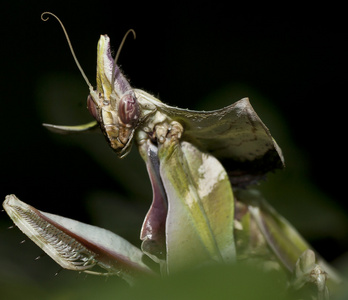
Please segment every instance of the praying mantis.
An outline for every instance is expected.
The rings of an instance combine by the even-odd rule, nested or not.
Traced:
[[[44,251],[63,268],[98,275],[117,275],[134,285],[140,278],[150,276],[165,276],[188,269],[203,268],[207,265],[224,264],[232,265],[240,261],[248,261],[263,267],[282,268],[292,276],[290,285],[297,290],[309,282],[316,286],[315,298],[320,299],[329,299],[328,281],[339,282],[338,276],[311,248],[298,232],[263,199],[260,193],[248,187],[263,177],[267,172],[285,167],[282,151],[252,107],[248,99],[244,98],[224,108],[208,112],[193,111],[169,106],[142,90],[133,88],[117,66],[118,53],[114,59],[110,51],[110,38],[106,35],[101,35],[97,47],[97,88],[93,88],[79,65],[65,30],[59,19],[51,13],[43,13],[51,15],[59,21],[65,33],[74,58],[89,88],[87,107],[95,121],[77,126],[44,125],[56,132],[83,132],[99,127],[110,146],[119,158],[126,157],[134,142],[146,165],[153,191],[153,200],[142,226],[140,236],[142,243],[140,250],[121,237],[107,230],[63,217],[40,211],[21,201],[14,195],[7,196],[3,204],[5,210],[17,226]],[[150,257],[159,267],[159,272],[144,262],[144,256]],[[104,272],[92,270],[98,266],[102,268]]]

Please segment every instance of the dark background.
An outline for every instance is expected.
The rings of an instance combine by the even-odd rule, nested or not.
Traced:
[[[59,136],[50,133],[41,126],[42,122],[69,125],[87,122],[92,119],[85,108],[88,89],[75,65],[60,27],[52,17],[46,23],[40,20],[40,13],[50,11],[59,16],[66,27],[78,58],[91,83],[95,84],[96,46],[100,34],[109,34],[115,53],[125,32],[132,27],[136,31],[137,39],[128,38],[118,62],[133,86],[151,92],[169,105],[193,109],[216,109],[247,96],[284,151],[287,169],[272,175],[262,187],[265,197],[294,224],[324,257],[342,269],[347,260],[345,256],[348,246],[346,171],[347,37],[346,19],[342,8],[332,6],[304,8],[300,6],[286,7],[240,7],[204,2],[194,5],[165,2],[161,5],[114,2],[63,2],[56,4],[45,1],[18,1],[3,5],[1,11],[1,129],[0,168],[1,172],[0,195],[15,194],[22,200],[40,209],[111,229],[137,244],[141,224],[151,199],[151,191],[144,167],[134,148],[130,156],[120,162],[111,151],[101,135]],[[33,246],[19,246],[14,235],[20,235],[16,230],[5,230],[11,223],[4,212],[0,217],[0,247],[4,263],[0,268],[6,275],[18,272],[32,276],[45,277],[47,273],[34,272],[32,268],[45,268],[48,259],[27,270],[27,256],[19,253],[41,253]]]

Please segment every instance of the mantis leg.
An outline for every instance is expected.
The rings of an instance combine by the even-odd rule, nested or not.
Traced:
[[[237,193],[238,200],[243,202],[248,208],[249,213],[258,226],[258,228],[264,237],[269,247],[276,256],[280,262],[293,276],[292,287],[298,290],[308,283],[315,284],[317,292],[316,299],[328,299],[328,290],[327,285],[333,287],[341,281],[336,272],[317,254],[312,250],[310,246],[293,226],[270,206],[257,190],[239,190]]]

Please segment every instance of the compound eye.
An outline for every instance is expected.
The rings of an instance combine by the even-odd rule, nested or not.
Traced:
[[[128,94],[122,97],[119,103],[119,106],[118,111],[120,120],[125,124],[130,124],[134,123],[138,120],[139,116],[139,109],[136,97],[134,95]]]
[[[88,95],[87,100],[87,106],[88,110],[93,117],[98,121],[99,117],[98,119],[98,113],[96,105],[93,100],[92,96],[90,95]]]

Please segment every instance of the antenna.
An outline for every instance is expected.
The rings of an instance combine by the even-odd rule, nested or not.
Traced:
[[[118,49],[114,60],[115,62],[114,66],[113,64],[112,77],[112,84],[115,80],[116,74],[116,67],[117,61],[119,57],[121,50],[124,44],[126,39],[130,32],[132,32],[134,39],[136,39],[136,34],[134,30],[133,29],[129,29],[124,36]]]
[[[54,14],[50,12],[43,12],[41,15],[41,19],[44,21],[46,21],[50,18],[48,17],[44,18],[44,14],[45,16],[47,14],[52,16],[59,22],[64,33],[70,49],[72,55],[78,68],[80,71],[85,81],[89,87],[92,92],[93,90],[93,88],[83,70],[76,56],[71,43],[69,37],[65,28],[63,24],[59,18]]]
[[[122,48],[128,35],[129,35],[131,31],[135,40],[136,38],[136,34],[134,30],[133,29],[129,29],[124,36],[119,47],[115,57],[115,63],[117,63],[118,58],[120,54]]]

